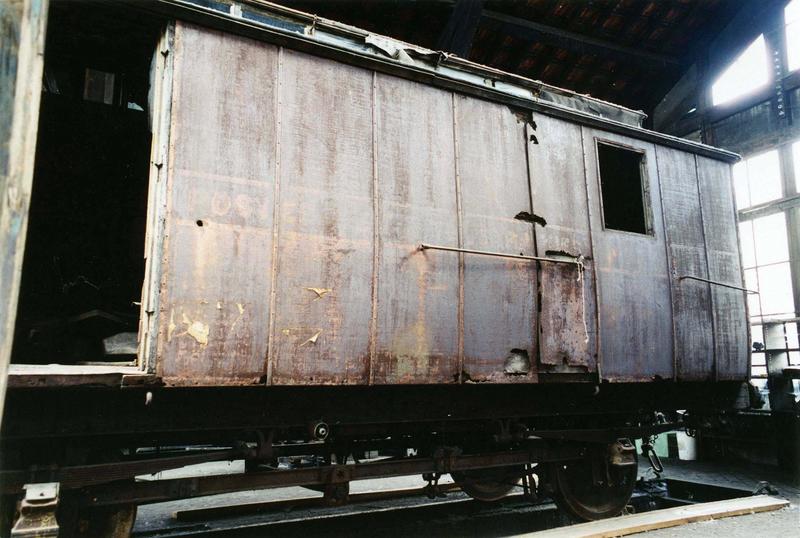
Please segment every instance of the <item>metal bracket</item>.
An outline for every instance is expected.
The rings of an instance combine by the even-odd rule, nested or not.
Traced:
[[[441,474],[449,473],[453,468],[455,462],[462,453],[462,450],[458,447],[450,447],[444,446],[436,449],[432,456],[434,463],[435,472]]]
[[[11,532],[11,538],[28,537],[58,537],[59,527],[56,518],[56,511],[59,499],[59,482],[28,484],[24,485],[25,494],[19,509],[20,515]]]

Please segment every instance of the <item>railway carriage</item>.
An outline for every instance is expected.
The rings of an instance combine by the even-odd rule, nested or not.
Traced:
[[[465,491],[482,500],[498,499],[521,480],[552,496],[572,515],[586,520],[616,515],[626,506],[638,471],[632,440],[711,419],[739,405],[749,366],[748,329],[730,172],[733,153],[643,129],[641,113],[266,2],[214,0],[162,0],[144,4],[52,3],[49,10],[35,166],[2,437],[2,485],[6,508],[16,503],[26,484],[60,484],[49,491],[64,529],[130,524],[135,504],[254,488],[297,484],[323,488],[332,500],[343,500],[350,480],[402,474],[453,475]],[[151,481],[134,478],[188,464],[231,459],[246,459],[246,473]],[[277,460],[305,455],[316,463],[278,470]],[[392,458],[363,463],[358,455],[375,449]],[[23,498],[22,517],[35,512]]]

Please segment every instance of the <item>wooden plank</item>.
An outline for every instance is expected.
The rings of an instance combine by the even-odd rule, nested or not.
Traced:
[[[455,100],[455,113],[461,197],[463,248],[529,255],[536,253],[531,223],[513,218],[520,212],[531,212],[526,143],[525,122],[506,106],[456,95]],[[463,294],[464,380],[499,382],[531,382],[537,379],[535,368],[536,344],[535,322],[536,310],[536,266],[531,262],[466,254],[464,258]],[[506,360],[513,349],[524,350],[532,361],[528,374],[510,375],[503,370]]]
[[[417,250],[420,243],[458,245],[458,227],[452,118],[452,98],[451,93],[395,77],[377,75],[376,112],[378,209],[379,221],[376,344],[373,369],[373,383],[452,383],[458,379],[458,301],[459,257],[453,253]]]
[[[0,71],[0,419],[3,414],[7,375],[12,347],[32,185],[42,79],[48,0],[7,0],[0,3],[0,63],[3,67]]]
[[[697,167],[701,198],[710,279],[736,286],[744,286],[739,249],[737,224],[733,198],[730,166],[704,157],[697,157]],[[749,373],[749,328],[746,315],[745,292],[719,286],[711,286],[715,336],[715,365],[717,379],[746,379]]]
[[[277,64],[277,47],[179,22],[176,28],[170,162],[168,176],[168,201],[160,310],[157,372],[169,384],[213,385],[259,383],[264,375],[269,309],[265,307],[270,292],[275,152],[274,92]]]
[[[367,384],[368,378],[372,298],[374,219],[373,210],[372,73],[366,70],[284,49],[281,70],[280,194],[278,259],[272,352],[272,384]]]
[[[664,509],[613,518],[538,532],[524,534],[519,536],[582,538],[601,538],[621,536],[698,522],[776,510],[789,506],[789,501],[769,496],[761,495]]]
[[[592,129],[583,128],[587,188],[597,277],[599,310],[600,364],[601,378],[616,381],[648,381],[656,377],[671,379],[673,375],[673,333],[671,307],[670,278],[668,267],[654,146],[650,143]],[[652,235],[647,235],[604,228],[596,145],[599,140],[621,145],[644,153],[643,179],[648,195]]]
[[[9,387],[17,388],[78,386],[94,385],[113,386],[120,387],[125,376],[141,376],[142,372],[137,366],[123,367],[68,365],[53,364],[49,365],[21,364],[10,365],[8,381]]]
[[[530,132],[539,142],[529,146],[533,209],[535,214],[543,218],[546,224],[536,226],[536,240],[539,255],[547,257],[562,254],[586,257],[586,271],[580,282],[576,265],[542,263],[540,267],[541,310],[539,342],[541,364],[547,365],[549,371],[596,371],[596,300],[593,269],[593,257],[590,233],[580,125],[544,116],[535,116],[536,128]]]
[[[656,147],[656,154],[671,268],[675,276],[693,276],[708,279],[708,264],[706,254],[703,221],[694,155],[664,147]],[[672,285],[673,316],[675,332],[675,356],[678,380],[706,380],[712,376],[714,356],[711,293],[708,283],[693,280],[673,278]]]

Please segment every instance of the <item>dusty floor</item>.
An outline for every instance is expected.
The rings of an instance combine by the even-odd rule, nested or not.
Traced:
[[[550,503],[534,506],[520,498],[497,505],[487,505],[468,500],[462,492],[451,493],[445,498],[432,501],[420,496],[398,500],[374,502],[331,509],[296,509],[280,513],[254,514],[212,522],[175,520],[174,512],[196,508],[321,495],[302,488],[288,488],[281,490],[253,491],[159,504],[140,507],[134,536],[183,536],[219,532],[229,536],[298,536],[304,538],[328,536],[442,536],[505,537],[524,535],[568,523]],[[721,536],[727,538],[756,538],[800,536],[800,485],[791,485],[780,471],[773,467],[723,463],[665,461],[665,477],[725,486],[751,491],[762,481],[767,481],[778,490],[778,496],[788,499],[792,505],[780,511],[736,517],[649,532],[642,535],[658,537],[687,536]],[[385,489],[421,487],[425,483],[417,476],[356,482],[352,484],[352,493]],[[238,463],[207,465],[202,468],[209,474],[239,471]],[[646,476],[651,472],[647,466],[641,465],[640,473]],[[165,534],[159,529],[170,529]]]
[[[640,535],[657,538],[699,536],[716,536],[728,538],[743,538],[800,537],[800,485],[788,483],[786,476],[774,467],[738,464],[688,462],[674,461],[665,465],[668,476],[691,481],[698,481],[747,489],[752,489],[760,481],[765,480],[778,490],[777,496],[791,501],[790,507],[777,511],[729,518],[707,522],[695,523],[669,529],[648,532]]]

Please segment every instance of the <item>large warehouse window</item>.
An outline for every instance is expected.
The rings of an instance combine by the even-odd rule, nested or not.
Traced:
[[[800,68],[800,0],[792,0],[786,7],[784,11],[786,36],[787,67],[791,71]]]
[[[745,275],[746,287],[759,292],[748,296],[753,346],[752,373],[753,378],[767,378],[767,363],[800,366],[800,349],[798,345],[798,320],[794,289],[798,260],[794,259],[790,245],[798,233],[792,201],[800,191],[800,140],[751,156],[734,166],[733,174],[736,202],[739,212],[739,224],[742,258]]]
[[[792,145],[793,163],[794,168],[795,188],[797,193],[800,193],[800,141],[797,141]]]
[[[778,150],[771,150],[741,161],[735,165],[733,169],[737,208],[740,210],[781,198],[783,194],[779,155]]]
[[[756,321],[767,319],[790,317],[794,316],[794,305],[791,291],[792,285],[785,213],[778,213],[740,223],[740,236],[747,288],[759,291],[759,295],[749,295],[750,316]]]
[[[770,80],[770,75],[765,38],[761,34],[720,76],[712,86],[712,101],[715,106],[727,103],[767,85]]]

